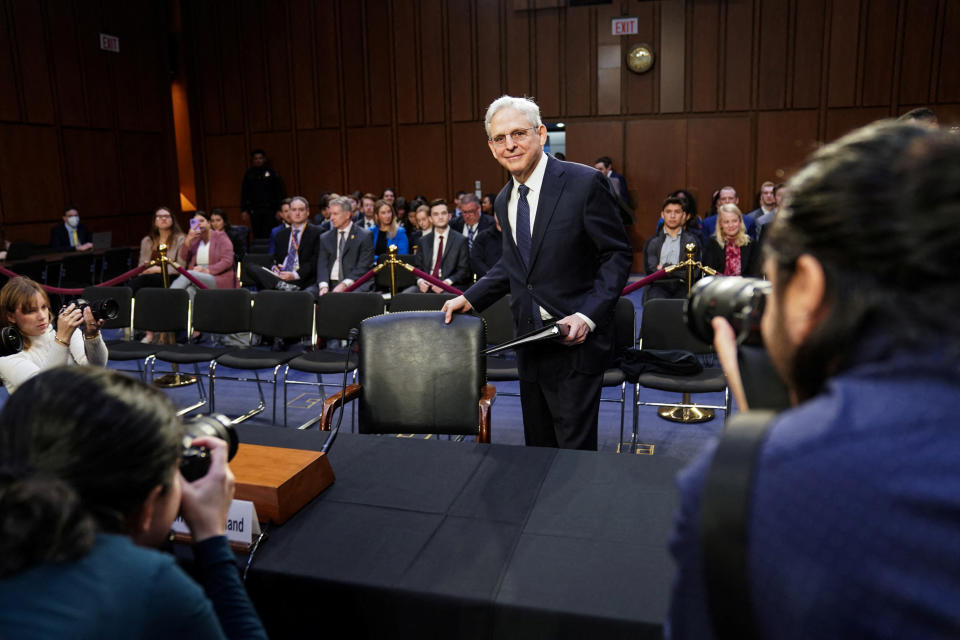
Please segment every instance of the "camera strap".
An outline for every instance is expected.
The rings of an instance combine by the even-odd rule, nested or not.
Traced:
[[[700,513],[701,547],[707,603],[715,635],[719,639],[749,640],[758,637],[753,622],[753,614],[749,588],[748,558],[750,497],[759,450],[775,414],[771,411],[750,411],[739,413],[728,419],[708,471],[702,493]]]

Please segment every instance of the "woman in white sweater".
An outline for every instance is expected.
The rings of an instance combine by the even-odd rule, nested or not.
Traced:
[[[11,395],[18,386],[41,371],[59,366],[79,364],[105,365],[108,358],[107,348],[100,334],[101,320],[95,320],[89,308],[77,309],[73,303],[61,310],[55,330],[48,295],[38,283],[26,277],[17,277],[10,280],[0,291],[0,327],[16,326],[23,338],[23,348],[21,352],[0,358],[0,377]]]

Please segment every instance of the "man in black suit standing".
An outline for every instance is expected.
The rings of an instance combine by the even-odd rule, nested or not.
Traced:
[[[329,221],[333,228],[320,236],[319,255],[317,266],[318,294],[322,296],[331,291],[342,292],[374,266],[372,234],[351,220],[351,204],[349,198],[339,197],[328,202]]]
[[[63,224],[58,224],[51,228],[50,241],[50,247],[58,251],[86,251],[92,249],[92,236],[88,229],[79,220],[79,213],[75,207],[68,207],[62,216]]]
[[[279,279],[301,290],[312,290],[317,282],[317,263],[320,234],[318,228],[307,222],[309,218],[309,203],[303,196],[294,196],[290,203],[290,227],[279,231],[276,237],[274,258],[276,265],[273,270]]]
[[[450,215],[447,203],[442,199],[435,199],[430,204],[430,217],[433,224],[433,231],[421,239],[419,251],[412,260],[414,266],[458,289],[463,289],[470,284],[472,277],[469,262],[469,253],[465,237],[449,227]],[[444,293],[443,289],[420,278],[417,282],[418,289],[422,292]]]
[[[614,308],[628,276],[632,255],[609,180],[593,168],[548,157],[542,150],[548,136],[537,105],[529,99],[504,96],[494,101],[487,110],[485,122],[490,152],[512,176],[495,200],[495,213],[503,230],[503,255],[499,262],[464,294],[445,303],[448,322],[453,312],[485,309],[509,291],[516,330],[521,334],[555,320],[566,333],[562,338],[531,344],[518,349],[521,399],[526,443],[530,445],[596,450],[597,427],[603,370],[612,362],[614,339]]]

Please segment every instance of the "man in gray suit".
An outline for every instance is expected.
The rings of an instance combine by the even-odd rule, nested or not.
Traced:
[[[317,271],[318,285],[318,294],[322,296],[330,291],[341,292],[350,286],[374,266],[374,259],[372,239],[370,232],[362,228],[351,220],[351,203],[349,198],[339,197],[329,202],[330,221],[332,228],[320,237]]]

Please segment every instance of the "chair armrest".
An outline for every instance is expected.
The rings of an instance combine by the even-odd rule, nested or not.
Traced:
[[[495,399],[496,389],[494,386],[488,384],[483,387],[481,397],[479,401],[479,431],[477,441],[483,443],[490,443],[491,416],[491,408]]]
[[[331,424],[335,409],[343,396],[343,403],[345,404],[358,398],[362,390],[361,384],[352,384],[347,386],[344,390],[328,397],[323,402],[321,415],[320,426],[320,431],[329,431],[331,428]]]

